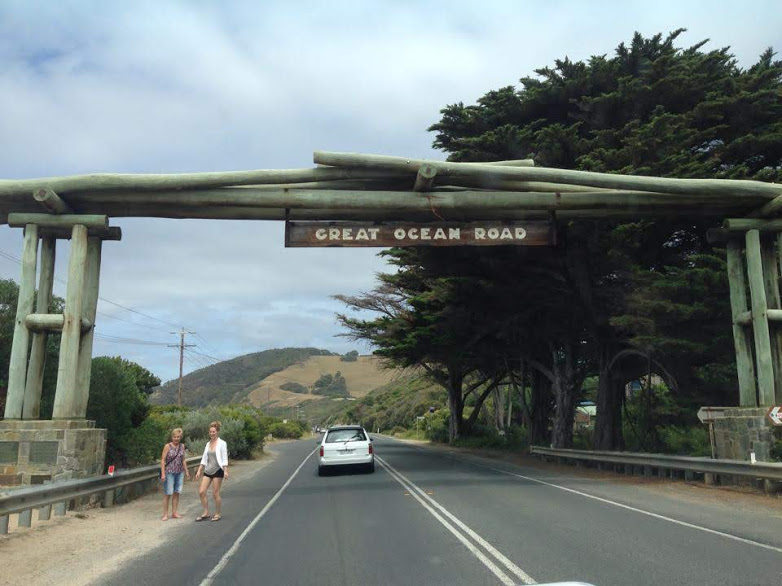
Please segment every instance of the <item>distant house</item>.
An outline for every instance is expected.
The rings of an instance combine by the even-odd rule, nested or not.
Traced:
[[[596,405],[590,401],[583,401],[576,407],[574,419],[574,430],[580,430],[593,427],[597,409]]]

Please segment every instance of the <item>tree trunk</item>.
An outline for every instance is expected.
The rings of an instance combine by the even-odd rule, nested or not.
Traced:
[[[609,367],[614,356],[616,349],[612,343],[601,341],[599,351],[599,376],[597,398],[597,410],[594,441],[594,450],[620,450],[624,448],[624,443],[622,429],[622,417],[621,412],[623,396],[623,384],[618,372],[612,372]]]
[[[496,387],[492,393],[493,408],[494,414],[494,426],[498,432],[504,429],[504,413],[502,397],[499,387]]]
[[[570,448],[573,444],[573,432],[576,398],[580,387],[574,367],[574,349],[572,344],[566,344],[561,348],[553,353],[552,370],[553,376],[552,387],[555,398],[555,410],[552,437],[552,445],[556,448]]]
[[[463,434],[464,423],[463,419],[464,401],[462,392],[463,380],[461,374],[457,374],[455,369],[449,369],[448,397],[450,417],[449,420],[449,442],[452,442]]]
[[[544,375],[534,368],[532,371],[531,390],[531,406],[529,415],[530,421],[530,441],[531,445],[546,445],[550,444],[549,423],[552,407],[551,398],[551,383]]]

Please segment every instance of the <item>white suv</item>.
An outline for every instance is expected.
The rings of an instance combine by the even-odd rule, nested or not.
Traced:
[[[361,465],[369,472],[374,472],[375,467],[374,458],[374,452],[371,438],[363,427],[355,425],[330,427],[325,433],[319,448],[318,474],[323,476],[328,468],[335,466]]]

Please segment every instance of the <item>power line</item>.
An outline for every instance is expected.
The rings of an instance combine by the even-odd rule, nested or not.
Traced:
[[[179,326],[156,317],[125,306],[115,302],[99,296],[99,300],[103,301],[110,304],[125,310],[161,323],[169,327],[179,327]],[[0,255],[7,259],[15,262],[21,265],[21,260],[8,252],[0,250]],[[67,286],[67,281],[55,275],[54,280],[62,284]]]
[[[169,345],[167,343],[104,335],[96,332],[94,336],[106,342],[115,343],[145,345]],[[167,321],[115,302],[99,296],[98,299],[105,302],[130,312],[155,321],[170,327],[179,327]],[[104,313],[106,312],[97,311],[98,314],[104,317],[127,323],[136,326],[159,331],[159,327],[155,328],[150,325],[137,323]],[[0,250],[0,256],[21,265],[21,259],[5,251]],[[216,354],[220,352],[196,332],[188,332],[195,335],[209,348]],[[192,351],[197,354],[215,361],[220,362],[224,360],[207,354]],[[61,278],[54,276],[55,281],[67,286],[67,282]],[[180,396],[181,394],[181,378],[182,376],[180,364]],[[184,350],[184,337],[180,343],[183,345],[180,351]],[[180,363],[182,362],[182,358],[180,356]]]
[[[221,362],[224,360],[213,356],[193,350],[190,350],[190,352],[197,354],[202,357],[207,358],[214,362]]]

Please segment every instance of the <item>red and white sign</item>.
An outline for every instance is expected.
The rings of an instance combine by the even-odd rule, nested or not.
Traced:
[[[110,465],[108,468],[108,475],[113,477],[115,471],[115,467],[114,465]]]
[[[767,416],[771,421],[773,425],[778,426],[782,426],[782,406],[774,406],[769,409]]]

